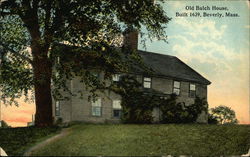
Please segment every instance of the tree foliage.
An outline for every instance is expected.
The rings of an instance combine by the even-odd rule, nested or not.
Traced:
[[[236,115],[234,110],[233,110],[229,107],[221,105],[220,106],[213,108],[211,108],[210,113],[210,118],[215,124],[216,122],[216,121],[220,124],[237,124],[238,122],[237,118],[236,120]]]
[[[28,91],[32,89],[35,97],[36,109],[36,125],[42,126],[47,125],[51,125],[53,121],[52,112],[52,97],[51,92],[57,98],[60,94],[59,89],[67,90],[65,83],[67,79],[71,79],[75,76],[81,76],[81,81],[87,84],[94,92],[97,88],[92,85],[97,84],[103,86],[102,82],[96,84],[96,79],[89,71],[90,64],[94,67],[100,67],[107,73],[106,78],[110,79],[110,73],[124,69],[127,64],[120,64],[122,59],[117,54],[117,50],[113,47],[118,45],[122,32],[127,29],[135,29],[139,31],[141,35],[148,34],[142,38],[154,38],[166,40],[166,34],[164,29],[169,20],[160,4],[153,4],[153,0],[124,0],[120,1],[114,0],[100,0],[82,1],[60,0],[6,0],[0,2],[0,55],[1,59],[0,70],[0,87],[3,92],[1,99],[4,103],[9,104],[13,103],[15,99],[21,97],[23,94],[28,95]],[[75,47],[81,47],[69,51],[65,50],[62,44],[66,44]],[[54,89],[51,89],[51,80],[53,80]],[[122,53],[128,53],[132,52],[124,49]],[[142,32],[142,28],[145,28],[146,32]]]
[[[161,118],[162,123],[195,123],[198,117],[202,112],[203,111],[207,112],[207,101],[203,98],[196,97],[195,100],[194,104],[187,105],[183,102],[177,102],[178,97],[174,94],[173,94],[168,98],[163,100],[160,106],[160,109],[162,113],[162,120]]]
[[[28,96],[28,92],[32,87],[32,82],[33,80],[32,75],[32,71],[30,67],[29,60],[29,56],[30,57],[28,53],[27,48],[24,43],[28,43],[28,38],[22,25],[21,20],[16,17],[18,16],[12,16],[1,19],[0,26],[0,84],[0,88],[2,92],[0,96],[1,97],[0,101],[3,101],[4,104],[13,104],[13,103],[17,104],[14,98],[19,98],[23,95]]]
[[[154,95],[146,95],[142,89],[141,83],[140,83],[132,76],[123,76],[119,82],[111,89],[114,91],[120,95],[121,95],[122,99],[122,104],[121,102],[122,108],[122,121],[125,123],[152,123],[153,121],[153,117],[152,113],[153,109],[157,104],[159,101],[158,97]]]
[[[10,128],[12,126],[9,126],[3,119],[1,122],[0,120],[1,125],[0,129],[1,127],[4,128]]]

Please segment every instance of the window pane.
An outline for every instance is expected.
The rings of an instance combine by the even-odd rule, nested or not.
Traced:
[[[181,94],[180,93],[180,89],[174,88],[173,93],[175,93],[177,95]]]
[[[60,104],[60,102],[58,101],[56,101],[56,108],[59,108]]]
[[[92,106],[96,106],[101,107],[101,98],[97,98],[96,100],[92,100]]]
[[[117,109],[121,109],[122,108],[121,105],[121,100],[113,100],[113,108]]]
[[[113,117],[114,117],[120,118],[121,116],[121,112],[123,111],[119,110],[113,110]]]
[[[58,101],[56,101],[55,106],[55,115],[58,116],[60,115],[60,102]]]
[[[174,87],[176,88],[180,88],[180,82],[178,81],[174,81]]]
[[[196,86],[194,84],[190,84],[190,90],[191,90],[195,91],[196,90]]]
[[[120,77],[120,75],[118,74],[116,74],[112,76],[112,80],[115,81],[119,81]]]
[[[147,77],[144,77],[144,81],[151,82],[151,78]]]
[[[195,91],[191,90],[190,91],[190,97],[195,98],[196,94]]]
[[[60,58],[58,56],[57,58],[57,62],[59,65],[60,61]]]
[[[151,82],[144,82],[143,86],[144,84],[144,88],[151,88]]]
[[[94,107],[96,106],[92,107],[92,115],[95,116],[101,116],[101,107]]]

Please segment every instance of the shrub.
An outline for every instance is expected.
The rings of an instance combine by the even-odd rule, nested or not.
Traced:
[[[122,99],[122,109],[123,113],[121,118],[124,123],[152,123],[153,119],[152,112],[157,100],[156,96],[150,95],[145,95],[145,93],[140,89],[141,85],[134,77],[130,76],[123,76],[119,82],[112,87],[112,90],[121,95]]]
[[[60,117],[56,120],[55,125],[57,126],[61,125],[63,121],[64,120]]]
[[[1,127],[4,128],[11,128],[11,126],[9,126],[3,119],[1,122],[0,120],[1,125],[0,123],[0,129]]]
[[[212,114],[208,113],[208,124],[218,124],[219,123],[216,118],[216,116],[215,118]]]
[[[125,97],[122,98],[122,106],[123,110],[122,121],[125,123],[152,123],[153,121],[153,117],[152,113],[153,109],[157,102],[157,97],[143,94],[142,92],[135,92],[137,93],[130,94]]]
[[[177,97],[175,94],[170,95],[170,97],[166,99],[162,98],[162,97],[151,94],[146,94],[141,87],[142,86],[134,77],[130,76],[123,76],[120,81],[112,85],[112,90],[122,96],[122,111],[123,109],[122,121],[125,123],[153,123],[153,117],[152,112],[155,107],[159,107],[162,113],[161,122],[164,123],[190,123],[195,122],[199,114],[203,111],[207,111],[207,103],[205,99],[201,99],[197,97],[194,104],[186,106],[184,102],[176,103]]]
[[[204,100],[206,99],[201,99],[198,97],[196,97],[195,102],[194,104],[186,106],[184,102],[180,102],[178,103],[176,102],[177,98],[178,97],[174,94],[173,94],[167,99],[162,101],[161,106],[160,104],[160,109],[162,112],[162,117],[161,122],[164,123],[192,123],[196,121],[198,117],[202,112],[207,110],[207,102]]]
[[[60,128],[58,127],[49,127],[39,128],[32,126],[30,127],[10,128],[1,128],[0,131],[0,145],[6,152],[9,156],[22,156],[26,149],[27,149],[43,138],[50,135],[54,134],[60,131]]]
[[[197,97],[196,96],[194,104],[187,106],[186,107],[187,112],[189,113],[189,117],[187,117],[188,122],[194,122],[196,121],[198,117],[202,112],[203,110],[206,114],[208,110],[208,104],[205,98],[201,98]]]

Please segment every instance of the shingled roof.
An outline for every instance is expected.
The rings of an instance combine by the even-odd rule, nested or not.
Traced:
[[[144,64],[153,69],[153,75],[155,75],[161,77],[166,77],[175,79],[180,80],[193,82],[208,85],[212,83],[186,64],[176,57],[174,56],[166,55],[155,53],[144,51],[138,50],[138,51],[144,62]]]
[[[146,51],[138,50],[137,50],[139,54],[142,58],[143,62],[147,67],[152,69],[153,71],[152,75],[154,76],[172,78],[178,80],[193,82],[202,84],[207,85],[211,84],[211,82],[205,78],[186,64],[176,57],[174,56],[167,55],[156,53]],[[148,73],[144,70],[137,66],[135,66],[136,70],[132,73]],[[76,48],[80,49],[78,48],[80,47],[75,47],[67,45],[63,45],[66,50],[66,47],[68,51]]]

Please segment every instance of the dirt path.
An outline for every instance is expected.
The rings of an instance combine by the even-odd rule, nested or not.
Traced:
[[[58,139],[69,134],[70,128],[65,128],[67,129],[63,129],[61,133],[52,137],[50,137],[50,138],[46,140],[41,142],[42,143],[39,143],[34,146],[30,148],[25,152],[23,156],[31,156],[32,153],[38,149]]]

